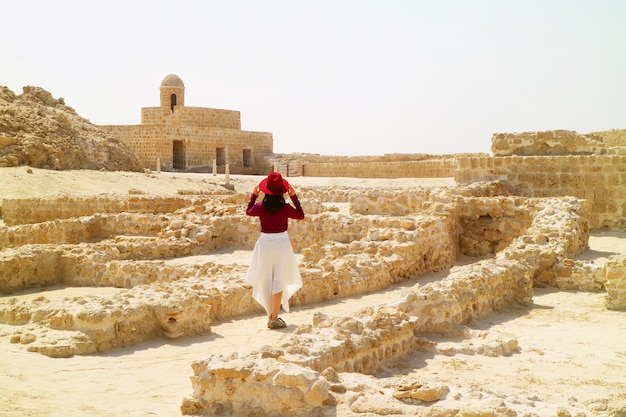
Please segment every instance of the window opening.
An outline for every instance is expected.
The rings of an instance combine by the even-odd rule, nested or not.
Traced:
[[[171,110],[172,114],[174,111],[174,107],[176,106],[177,102],[177,98],[176,94],[171,94]]]

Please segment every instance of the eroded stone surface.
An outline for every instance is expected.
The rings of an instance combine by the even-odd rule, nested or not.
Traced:
[[[413,381],[368,391],[362,381],[352,383],[349,375],[366,375],[416,349],[428,349],[437,355],[476,354],[489,356],[510,355],[520,348],[515,335],[467,331],[464,324],[514,304],[531,304],[533,285],[565,285],[569,288],[596,288],[603,280],[601,269],[574,259],[587,248],[589,234],[587,201],[571,198],[525,198],[508,195],[500,182],[453,188],[423,188],[408,199],[399,200],[394,190],[362,190],[302,189],[301,196],[308,218],[291,226],[290,235],[299,257],[305,288],[292,299],[295,306],[367,293],[435,271],[452,268],[458,255],[478,257],[478,262],[454,269],[445,279],[414,286],[392,304],[368,307],[351,317],[315,315],[311,324],[299,327],[279,345],[242,358],[216,357],[194,363],[193,394],[184,400],[180,410],[189,414],[234,413],[241,415],[321,415],[340,403],[357,412],[409,414],[416,403],[432,403],[449,394],[472,398],[457,388]],[[0,307],[0,320],[17,326],[9,339],[29,350],[56,357],[102,352],[157,337],[173,338],[210,332],[210,322],[260,312],[244,282],[246,265],[172,263],[167,261],[224,249],[251,249],[258,234],[258,225],[242,213],[247,194],[234,194],[214,200],[203,196],[169,213],[130,212],[84,214],[80,217],[3,227],[1,273],[4,292],[53,284],[118,287],[116,294],[105,298],[93,295],[64,299],[5,297]],[[432,332],[473,341],[463,344],[434,342],[428,337]]]
[[[47,91],[39,87],[25,86],[22,95],[17,95],[6,87],[0,85],[0,167],[18,166],[24,164],[32,166],[53,169],[98,169],[140,171],[141,167],[137,158],[124,143],[77,114],[74,109],[66,105],[63,98],[56,99]]]

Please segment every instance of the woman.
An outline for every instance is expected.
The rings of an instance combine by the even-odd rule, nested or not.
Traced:
[[[287,232],[289,219],[302,220],[305,216],[294,188],[277,172],[272,172],[254,188],[247,207],[246,214],[250,216],[256,216],[260,217],[261,234],[255,245],[246,280],[253,288],[252,295],[255,300],[264,307],[268,315],[268,329],[285,328],[286,324],[278,315],[281,305],[289,313],[289,300],[294,293],[303,286],[297,263]],[[295,207],[285,202],[284,193],[288,193]],[[265,194],[262,203],[255,203],[261,191]]]

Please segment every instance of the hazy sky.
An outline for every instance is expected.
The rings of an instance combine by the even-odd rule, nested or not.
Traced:
[[[123,1],[49,0],[0,0],[0,83],[20,95],[25,84],[44,88],[95,124],[140,124],[141,107],[159,107],[159,84],[168,73],[178,74],[185,84],[185,105],[241,111],[242,130],[274,132],[274,152],[302,152],[329,155],[381,155],[385,153],[431,153],[490,152],[492,133],[568,129],[582,133],[626,127],[626,0],[221,0],[127,0]]]

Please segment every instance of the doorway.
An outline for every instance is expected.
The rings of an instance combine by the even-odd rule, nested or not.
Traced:
[[[252,167],[252,150],[250,149],[243,149],[243,164],[244,168],[248,168]]]
[[[219,166],[225,166],[226,164],[226,155],[225,148],[216,148],[216,164]]]
[[[185,149],[185,144],[183,140],[173,140],[173,169],[185,169],[186,165],[185,160],[186,160]]]

